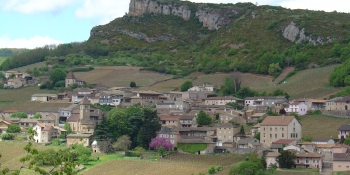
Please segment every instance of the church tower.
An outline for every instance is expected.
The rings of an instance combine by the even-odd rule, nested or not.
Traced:
[[[90,118],[90,102],[85,95],[84,97],[79,104],[80,106],[80,120],[85,119],[89,120]]]
[[[65,87],[68,87],[73,84],[76,83],[76,79],[73,73],[74,72],[69,72],[66,77],[65,80]]]

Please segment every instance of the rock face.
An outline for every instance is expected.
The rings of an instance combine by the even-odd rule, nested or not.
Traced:
[[[318,37],[307,36],[305,33],[305,28],[303,28],[300,30],[298,26],[292,21],[283,31],[283,36],[287,39],[291,41],[296,43],[300,43],[306,40],[314,45],[323,44],[326,42],[330,42],[333,40],[329,37],[322,37],[318,36]]]
[[[114,28],[109,31],[104,31],[100,30],[96,27],[94,27],[90,32],[90,36],[105,36],[111,34],[109,33],[119,32],[134,38],[141,39],[143,39],[148,42],[163,41],[167,41],[176,40],[171,36],[164,36],[150,37],[145,34],[140,32],[136,32],[130,31],[126,29],[118,28]]]
[[[180,6],[164,4],[159,3],[152,0],[130,0],[129,11],[128,15],[135,16],[141,16],[142,14],[149,13],[168,15],[174,15],[182,17],[185,20],[190,20],[192,11],[186,6]],[[214,11],[208,12],[199,8],[195,14],[199,19],[199,21],[203,23],[203,26],[208,28],[210,30],[216,30],[225,25],[231,22],[229,15],[235,15],[239,13],[234,10]]]
[[[229,17],[227,16],[231,14],[234,15],[238,14],[238,12],[234,10],[230,10],[217,12],[215,11],[211,12],[207,12],[203,10],[199,9],[196,13],[197,18],[198,16],[199,21],[203,23],[203,26],[208,28],[210,30],[217,30],[221,27],[230,23],[231,21]]]
[[[157,2],[150,0],[130,0],[129,9],[129,15],[134,16],[141,16],[142,14],[149,13],[159,14],[168,15],[172,14],[173,15],[179,16],[186,20],[189,20],[191,15],[191,10],[186,6],[176,6],[164,4],[161,4]]]

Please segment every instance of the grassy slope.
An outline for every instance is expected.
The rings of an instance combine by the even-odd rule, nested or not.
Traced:
[[[21,67],[13,69],[11,69],[15,71],[26,72],[26,70],[31,69],[32,71],[35,67],[38,68],[46,66],[46,63],[44,62],[38,62],[40,63],[36,63]]]
[[[1,65],[6,59],[6,57],[1,57],[0,55],[0,67]]]

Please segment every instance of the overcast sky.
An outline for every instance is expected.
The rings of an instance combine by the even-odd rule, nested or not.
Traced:
[[[0,0],[0,48],[31,48],[40,47],[47,44],[53,44],[66,43],[78,41],[84,41],[89,38],[90,30],[93,26],[106,24],[112,20],[123,15],[128,12],[129,0]],[[257,0],[253,1],[249,0],[190,0],[194,2],[229,3],[248,2],[256,3],[259,5],[272,5],[295,9],[299,8],[304,9],[329,11],[350,12],[350,0]]]

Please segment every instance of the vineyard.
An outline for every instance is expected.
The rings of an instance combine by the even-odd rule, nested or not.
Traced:
[[[87,175],[92,175],[99,174],[103,175],[112,174],[134,175],[136,174],[141,175],[145,174],[160,175],[168,174],[166,175],[190,174],[207,173],[209,166],[228,166],[237,162],[241,161],[245,158],[240,155],[206,155],[208,156],[199,155],[185,154],[177,153],[166,157],[156,162],[149,161],[143,160],[133,160],[124,158],[124,159],[113,160],[96,166],[83,172],[82,174]]]
[[[34,102],[30,101],[31,99],[31,95],[38,93],[57,93],[57,91],[49,90],[40,90],[38,86],[34,86],[32,87],[28,87],[17,89],[8,89],[4,90],[0,89],[0,109],[2,110],[6,109],[7,110],[11,109],[26,110],[53,110],[57,111],[60,107],[67,107],[71,104],[67,103],[48,103]]]
[[[301,122],[302,126],[302,131],[303,137],[322,138],[328,138],[332,137],[334,138],[338,138],[338,130],[337,130],[341,125],[348,124],[350,123],[350,119],[346,118],[333,117],[323,116],[303,116],[300,122]],[[322,128],[322,132],[320,132],[320,128]]]
[[[16,142],[18,141],[7,142],[1,141],[0,144],[0,154],[1,152],[2,156],[0,159],[1,167],[3,168],[7,167],[11,170],[18,170],[21,165],[20,161],[20,157],[21,158],[25,156],[24,146],[28,143],[24,142]],[[35,148],[39,150],[52,149],[56,149],[59,147],[49,146],[34,145],[33,148]],[[37,174],[30,170],[27,170],[25,168],[23,174]]]
[[[172,75],[161,74],[149,71],[140,71],[138,67],[118,66],[120,67],[97,67],[93,70],[88,72],[79,72],[75,73],[76,77],[85,81],[90,84],[96,84],[101,83],[109,87],[119,87],[117,86],[128,87],[131,81],[134,81],[137,86],[145,87],[144,86],[148,87],[158,82],[170,79],[172,78]]]

